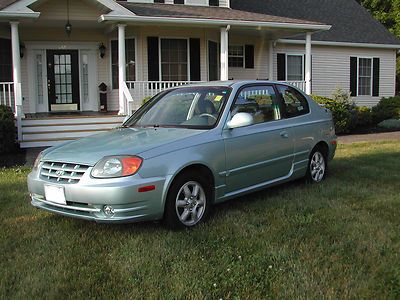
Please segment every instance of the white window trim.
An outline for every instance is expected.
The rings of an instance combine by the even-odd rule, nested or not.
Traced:
[[[243,69],[245,69],[245,66],[246,48],[244,44],[229,44],[228,47],[228,68]],[[233,67],[229,66],[229,57],[243,57],[243,66],[241,67]],[[229,47],[231,47],[232,46],[239,46],[243,48],[243,56],[233,56],[229,55]]]
[[[305,64],[304,53],[285,53],[285,77],[286,81],[294,81],[288,79],[288,56],[301,56],[302,58],[302,80],[299,81],[305,81]]]
[[[356,93],[356,97],[372,97],[373,95],[373,78],[374,62],[374,58],[369,56],[357,56],[357,84]],[[359,63],[360,59],[370,59],[371,61],[371,76],[370,91],[369,95],[359,95]]]
[[[111,91],[116,91],[120,89],[114,89],[113,87],[112,76],[112,49],[111,42],[113,41],[117,41],[118,43],[118,39],[116,36],[115,38],[111,38],[108,43],[108,47],[109,51],[108,50],[109,56],[109,86]],[[125,41],[129,39],[134,39],[135,43],[134,42],[135,48],[135,81],[139,80],[138,79],[138,67],[137,69],[138,61],[138,41],[136,36],[134,35],[128,35],[130,36],[125,36]],[[102,58],[105,59],[106,57]]]
[[[190,39],[186,37],[180,37],[166,36],[162,36],[160,37],[159,38],[158,44],[159,56],[159,81],[163,81],[162,78],[162,69],[161,50],[161,41],[164,39],[175,39],[186,40],[187,42],[187,81],[191,81],[190,66]]]

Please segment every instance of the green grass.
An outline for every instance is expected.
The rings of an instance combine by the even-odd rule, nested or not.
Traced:
[[[4,169],[0,171],[0,201],[2,212],[0,219],[0,298],[175,298],[244,299],[267,298],[380,298],[395,299],[400,297],[400,142],[381,142],[340,146],[326,182],[319,185],[309,185],[299,181],[240,198],[216,207],[215,212],[208,222],[193,230],[172,232],[155,223],[146,223],[112,226],[71,219],[34,209],[29,203],[26,182],[27,169]]]

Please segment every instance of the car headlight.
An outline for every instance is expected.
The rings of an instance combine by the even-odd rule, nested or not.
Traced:
[[[43,155],[43,151],[41,152],[40,152],[34,162],[33,166],[33,170],[37,171],[35,170],[37,170]]]
[[[91,172],[92,177],[97,178],[112,178],[123,177],[133,175],[138,171],[143,161],[143,159],[139,157],[135,156],[108,156],[100,160],[93,168]]]

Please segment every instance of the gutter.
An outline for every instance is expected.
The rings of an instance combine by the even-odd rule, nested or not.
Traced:
[[[39,18],[40,14],[40,12],[12,12],[0,11],[0,18],[3,19],[5,18],[10,19],[35,19]]]
[[[119,15],[101,15],[98,20],[98,22],[104,22],[108,21],[119,22],[133,22],[150,23],[179,24],[196,25],[194,24],[207,25],[225,26],[230,25],[248,27],[262,27],[291,29],[312,30],[329,30],[332,25],[314,24],[291,23],[277,22],[266,22],[252,21],[232,20],[228,20],[204,19],[164,17],[143,16],[131,15],[133,16]]]
[[[311,45],[328,46],[350,47],[368,48],[387,49],[396,49],[400,50],[400,44],[384,44],[362,43],[345,42],[323,41],[319,41],[313,40]],[[278,42],[276,43],[288,44],[294,44],[301,45],[305,44],[305,40],[298,40],[284,39],[280,39],[276,41]]]

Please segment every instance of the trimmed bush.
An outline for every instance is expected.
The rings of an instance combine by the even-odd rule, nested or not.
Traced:
[[[153,97],[149,96],[142,99],[142,105],[143,105],[149,101],[149,100]]]
[[[0,105],[0,154],[8,153],[14,150],[15,148],[16,134],[16,130],[14,120],[14,115],[10,107],[2,105]]]
[[[394,96],[396,97],[382,98],[380,101],[376,106],[372,108],[373,118],[375,123],[379,123],[385,120],[392,119],[399,119],[400,117],[400,96]]]
[[[352,111],[352,120],[351,129],[364,129],[376,126],[376,124],[373,119],[373,116],[372,111],[370,108],[363,106],[355,106]]]
[[[383,121],[378,124],[378,127],[391,130],[400,130],[400,119],[388,119]]]
[[[352,111],[355,107],[351,100],[350,94],[338,89],[333,93],[332,98],[323,97],[314,95],[312,97],[316,102],[330,110],[332,113],[335,125],[335,129],[337,133],[348,133],[352,125],[352,121],[353,119],[352,115]]]

